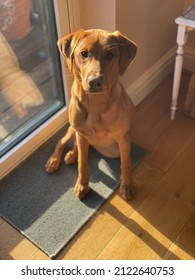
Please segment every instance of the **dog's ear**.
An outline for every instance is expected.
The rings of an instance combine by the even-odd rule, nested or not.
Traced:
[[[81,34],[83,34],[84,30],[81,29],[76,32],[65,36],[58,40],[57,45],[60,51],[63,55],[65,59],[69,69],[72,72],[74,56],[74,51],[81,37]]]
[[[125,72],[128,66],[134,59],[136,55],[137,49],[137,47],[135,43],[127,38],[118,31],[117,31],[113,33],[117,41],[120,50],[120,54],[119,71],[119,75],[123,75]]]

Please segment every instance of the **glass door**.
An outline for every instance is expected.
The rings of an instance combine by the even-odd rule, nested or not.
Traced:
[[[54,12],[52,1],[35,1],[21,0],[1,1],[1,10],[4,10],[4,17],[1,17],[1,30],[0,43],[1,47],[0,61],[1,83],[0,92],[0,154],[1,156],[33,130],[47,119],[53,114],[65,105],[59,55],[56,45],[57,37]]]
[[[0,0],[0,157],[4,157],[15,147],[30,135],[50,118],[66,106],[64,87],[62,76],[62,67],[60,61],[59,52],[56,44],[58,37],[57,33],[56,14],[57,1],[31,0]]]

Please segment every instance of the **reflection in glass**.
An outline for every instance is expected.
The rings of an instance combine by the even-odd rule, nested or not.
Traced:
[[[64,98],[59,58],[59,54],[56,45],[57,41],[54,12],[52,1],[22,0],[0,0],[0,155],[2,155],[30,133],[52,115],[64,106]]]

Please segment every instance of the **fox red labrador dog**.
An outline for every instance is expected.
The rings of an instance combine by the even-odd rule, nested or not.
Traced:
[[[91,145],[98,151],[105,156],[112,158],[120,157],[121,163],[121,173],[120,192],[123,197],[128,200],[132,194],[132,171],[130,154],[131,144],[132,124],[134,107],[124,88],[119,81],[119,76],[124,74],[125,70],[135,57],[137,49],[136,44],[117,31],[112,33],[108,31],[96,29],[86,31],[81,29],[62,38],[58,42],[58,46],[66,61],[69,69],[74,74],[74,80],[71,91],[71,98],[69,106],[69,120],[70,126],[67,132],[63,138],[59,140],[52,155],[45,166],[48,173],[55,172],[59,167],[64,147],[71,140],[74,147],[65,155],[65,161],[68,165],[78,160],[78,176],[74,191],[78,198],[83,198],[89,191],[89,179],[88,156],[89,145]]]

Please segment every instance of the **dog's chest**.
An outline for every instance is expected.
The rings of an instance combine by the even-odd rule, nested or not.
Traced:
[[[97,137],[103,134],[107,134],[109,133],[109,129],[108,129],[104,120],[103,119],[101,114],[88,114],[85,121],[85,127],[88,132],[92,132],[89,134],[93,134],[93,137],[99,138]]]
[[[88,114],[83,124],[78,130],[83,136],[87,138],[90,144],[93,145],[107,146],[113,143],[114,142],[113,135],[110,129],[108,128],[106,123],[102,115],[100,114]]]
[[[84,136],[88,140],[90,144],[96,146],[96,145],[107,146],[113,144],[115,141],[113,135],[113,131],[116,127],[117,115],[117,111],[116,104],[113,106],[106,106],[104,102],[100,109],[100,104],[97,102],[96,106],[88,106],[86,110],[82,103],[76,103],[77,100],[72,99],[70,103],[69,110],[69,119],[70,123],[75,129],[79,133]]]

